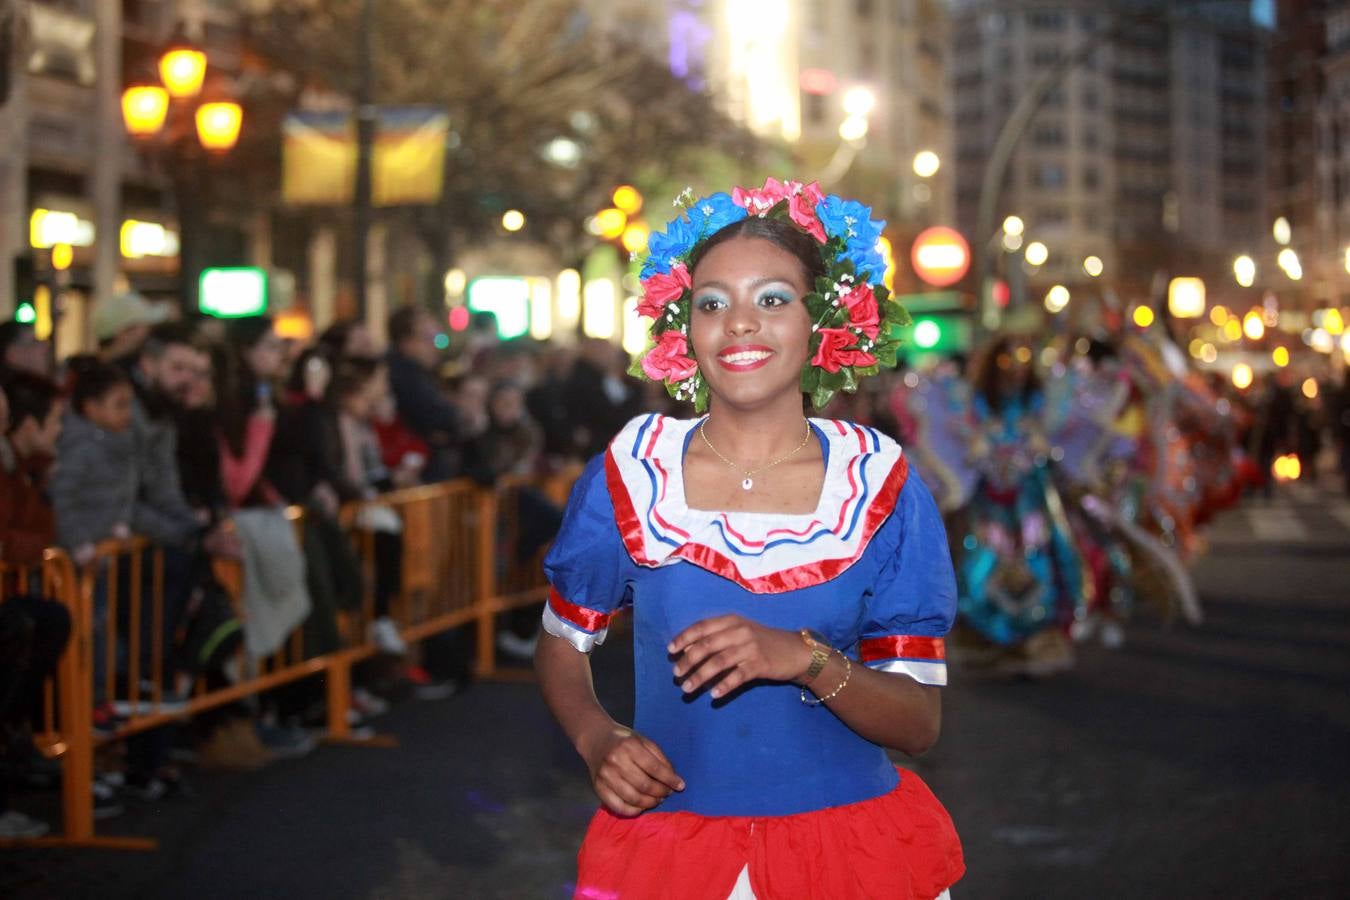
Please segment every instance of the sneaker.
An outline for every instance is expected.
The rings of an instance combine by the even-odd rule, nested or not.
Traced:
[[[459,693],[464,688],[464,683],[456,679],[446,679],[441,681],[432,681],[428,683],[414,685],[413,694],[417,699],[427,701],[435,701],[447,699]]]
[[[351,699],[353,708],[361,715],[366,718],[377,717],[387,712],[389,708],[388,702],[364,688],[358,687],[352,690]]]
[[[102,737],[113,737],[125,723],[125,718],[118,714],[111,703],[105,702],[95,706],[92,715],[92,723],[95,736]]]
[[[369,636],[372,641],[381,652],[392,655],[401,656],[407,654],[407,647],[400,634],[396,625],[393,620],[387,617],[380,617],[372,622],[369,631]]]
[[[126,810],[117,795],[117,791],[106,782],[96,779],[92,784],[93,817],[96,821],[100,821],[119,816]]]
[[[367,740],[376,736],[376,730],[356,709],[349,709],[347,714],[348,728],[348,737],[355,740]]]
[[[306,756],[316,748],[318,742],[308,731],[298,726],[271,724],[261,722],[256,724],[254,729],[261,744],[278,758],[292,759]]]
[[[497,635],[496,644],[497,649],[514,658],[524,660],[532,660],[537,642],[537,636],[529,638],[522,638],[509,631],[502,631]]]
[[[41,837],[47,834],[50,829],[47,823],[24,814],[16,810],[6,810],[0,817],[0,839],[28,839]]]

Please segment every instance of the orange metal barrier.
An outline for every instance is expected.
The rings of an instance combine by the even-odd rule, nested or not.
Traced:
[[[10,843],[152,849],[153,840],[96,836],[93,825],[93,767],[95,747],[320,673],[326,678],[328,740],[350,741],[351,667],[379,652],[367,635],[375,616],[376,532],[397,523],[402,549],[398,592],[390,600],[389,614],[409,644],[453,628],[474,624],[477,636],[476,674],[487,679],[498,675],[495,657],[495,618],[500,612],[543,601],[547,587],[538,563],[543,550],[526,566],[506,564],[499,579],[498,566],[512,557],[519,532],[517,492],[529,485],[561,504],[580,470],[576,467],[544,480],[510,479],[489,490],[461,480],[397,491],[343,509],[341,519],[359,552],[363,568],[362,604],[341,623],[343,646],[334,653],[307,655],[301,625],[249,676],[223,688],[207,689],[205,683],[165,685],[170,668],[165,633],[164,550],[138,538],[100,543],[93,561],[78,572],[63,550],[49,549],[40,568],[0,567],[0,601],[18,585],[63,603],[72,615],[72,638],[46,694],[45,723],[36,738],[40,750],[63,761],[63,822],[60,836]],[[92,714],[96,700],[115,703],[127,716],[115,733],[94,735]],[[242,566],[236,561],[216,560],[215,575],[236,600],[236,613],[241,617]],[[95,672],[95,597],[102,599],[102,661]],[[293,506],[286,513],[298,530],[304,527],[304,511]]]

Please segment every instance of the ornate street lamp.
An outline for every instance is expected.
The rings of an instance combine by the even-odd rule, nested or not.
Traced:
[[[242,123],[242,109],[239,104],[231,101],[204,103],[196,111],[195,117],[198,139],[202,147],[211,152],[222,153],[231,150],[238,141]]]
[[[127,88],[122,95],[122,108],[125,127],[132,138],[143,139],[154,137],[161,131],[166,121],[170,94],[162,87],[153,85],[135,85]]]
[[[205,53],[191,45],[181,44],[172,47],[163,54],[159,62],[159,73],[165,87],[174,99],[185,99],[197,96],[201,91],[206,74],[207,62]]]

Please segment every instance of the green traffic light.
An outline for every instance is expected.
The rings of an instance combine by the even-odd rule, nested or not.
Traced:
[[[33,324],[36,320],[36,313],[32,304],[25,302],[18,306],[15,313],[14,320],[24,324]]]
[[[913,337],[916,347],[927,350],[936,347],[942,340],[943,335],[941,326],[933,319],[920,319],[915,322],[913,329]]]

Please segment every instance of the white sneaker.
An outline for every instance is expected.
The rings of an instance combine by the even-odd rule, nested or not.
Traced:
[[[381,617],[372,622],[370,628],[370,638],[380,651],[387,654],[402,656],[406,654],[407,647],[401,636],[395,623],[389,617]]]
[[[11,839],[28,839],[41,837],[47,834],[49,830],[49,824],[26,815],[16,810],[9,810],[0,815],[0,838]]]
[[[364,688],[357,687],[352,690],[351,697],[353,708],[362,716],[367,718],[379,716],[388,711],[389,706],[388,702]]]
[[[537,642],[537,636],[529,638],[521,638],[509,631],[502,631],[497,635],[496,642],[497,648],[506,654],[519,659],[529,660],[533,658]]]

